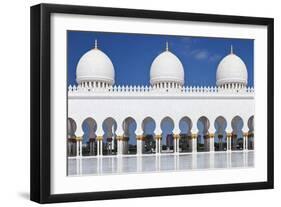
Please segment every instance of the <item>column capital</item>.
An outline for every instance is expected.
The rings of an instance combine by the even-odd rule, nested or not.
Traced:
[[[174,139],[180,139],[180,134],[175,134],[173,135]]]
[[[160,135],[155,135],[155,139],[158,140],[159,140],[163,137]]]
[[[145,140],[145,136],[141,135],[137,135],[136,138],[138,140],[144,141]]]
[[[209,138],[214,138],[215,136],[215,134],[213,133],[209,133]]]
[[[192,135],[192,139],[197,139],[197,135],[198,137],[197,133],[192,133],[191,137]]]
[[[96,139],[98,141],[102,141],[103,140],[103,136],[97,136]]]
[[[76,136],[75,140],[76,138],[76,141],[82,141],[83,137],[82,139],[82,136]]]
[[[123,136],[121,135],[120,135],[115,138],[119,141],[122,141],[123,140]]]

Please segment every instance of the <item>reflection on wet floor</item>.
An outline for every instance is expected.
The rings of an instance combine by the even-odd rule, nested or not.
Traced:
[[[83,157],[78,158],[74,157],[68,158],[68,175],[72,176],[79,175],[96,175],[115,174],[138,173],[158,172],[169,171],[181,171],[192,170],[213,169],[236,168],[241,168],[254,167],[254,151],[249,151],[245,152],[241,151],[237,151],[233,152],[200,153],[192,154],[168,154],[154,155],[132,156],[124,156],[120,157],[116,156],[90,157]]]

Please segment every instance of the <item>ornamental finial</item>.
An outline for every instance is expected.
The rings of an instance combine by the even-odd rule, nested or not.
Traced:
[[[169,48],[168,41],[166,41],[166,51],[169,51]]]
[[[95,49],[97,49],[98,43],[96,38],[95,41]]]

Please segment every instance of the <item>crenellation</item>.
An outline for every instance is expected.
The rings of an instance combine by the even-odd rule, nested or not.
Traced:
[[[235,95],[245,95],[254,96],[254,87],[239,88],[237,87],[229,88],[209,86],[189,86],[177,88],[168,88],[164,90],[162,88],[158,88],[149,86],[139,86],[141,85],[136,86],[128,85],[124,86],[118,85],[102,87],[103,88],[86,86],[84,87],[80,85],[76,86],[77,85],[68,85],[68,95],[70,96],[74,94],[77,95],[84,95],[84,96],[96,94],[117,94],[125,96],[128,95],[146,95],[158,93],[156,94],[161,95],[165,95],[170,94],[183,96],[182,95],[212,95],[223,94],[230,95],[228,94]]]

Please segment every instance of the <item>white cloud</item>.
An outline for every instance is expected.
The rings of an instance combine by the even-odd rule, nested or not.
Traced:
[[[210,56],[209,58],[210,62],[211,60],[212,62],[217,61],[222,58],[222,56],[217,54],[214,54]]]
[[[202,60],[207,59],[209,57],[209,53],[207,51],[204,50],[196,52],[194,56],[196,58],[194,59]]]
[[[208,51],[209,50],[203,49],[197,49],[189,52],[189,56],[193,57],[194,59],[203,61],[204,60],[209,61],[213,61],[211,62],[219,60],[221,57],[221,55],[217,54],[213,54]]]

